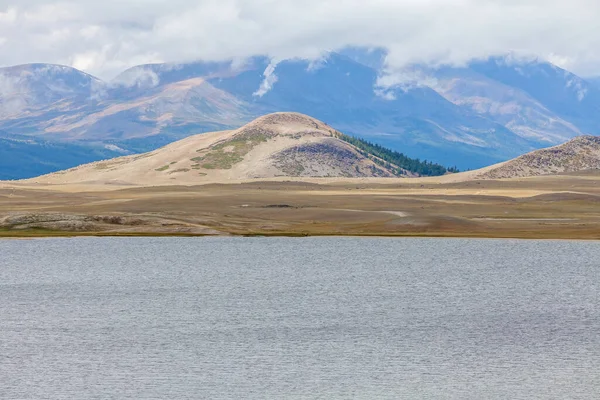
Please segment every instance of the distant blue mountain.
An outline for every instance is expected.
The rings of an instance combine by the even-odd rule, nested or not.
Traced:
[[[29,178],[77,166],[83,163],[112,158],[123,155],[121,152],[108,149],[103,146],[96,146],[45,141],[35,138],[7,134],[0,131],[0,179],[7,180]]]
[[[348,47],[340,50],[338,53],[356,62],[376,70],[379,71],[384,68],[387,55],[387,51],[382,48],[370,48],[352,47]]]
[[[590,78],[587,78],[586,80],[596,87],[600,88],[600,77],[594,77]]]
[[[286,110],[295,111],[311,115],[343,131],[404,152],[413,156],[459,166],[459,168],[474,168],[512,157],[535,148],[535,143],[520,137],[498,123],[491,121],[448,101],[431,88],[421,87],[406,91],[398,89],[389,91],[392,97],[384,98],[374,92],[378,74],[375,70],[341,55],[331,54],[329,58],[315,66],[305,61],[286,61],[278,64],[273,73],[278,77],[270,89],[260,97],[255,94],[264,78],[262,73],[268,64],[266,60],[241,74],[232,77],[211,79],[210,84],[253,104],[260,113]]]
[[[525,92],[559,117],[574,124],[585,134],[600,134],[600,118],[593,115],[600,115],[600,88],[595,86],[573,74],[547,62],[534,61],[517,63],[500,58],[493,58],[487,61],[471,63],[470,68],[475,71],[496,81],[511,87],[515,87]]]
[[[110,82],[112,86],[122,86],[126,87],[143,86],[160,86],[200,77],[205,77],[228,71],[232,68],[232,62],[194,62],[185,64],[146,64],[133,67],[120,74]],[[156,80],[152,80],[155,76]]]
[[[350,48],[315,61],[287,60],[275,64],[265,57],[255,57],[244,62],[200,62],[185,64],[148,64],[129,69],[108,83],[69,67],[35,64],[0,69],[0,129],[5,132],[0,138],[0,179],[25,177],[123,153],[148,151],[192,134],[238,127],[263,114],[278,111],[296,111],[313,116],[344,132],[391,148],[411,156],[465,169],[476,168],[511,158],[535,149],[564,142],[580,134],[600,134],[600,86],[592,80],[587,81],[548,63],[537,61],[516,61],[508,57],[477,61],[463,68],[415,68],[425,80],[403,87],[376,88],[386,54],[381,48],[367,51]]]

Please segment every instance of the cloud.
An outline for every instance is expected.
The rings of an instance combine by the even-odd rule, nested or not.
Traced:
[[[307,68],[307,71],[316,71],[322,68],[327,64],[328,60],[328,52],[324,52],[318,57],[311,60]]]
[[[5,11],[0,11],[0,23],[5,24],[11,24],[15,22],[16,20],[17,12],[16,8],[12,7],[8,7]]]
[[[258,90],[252,94],[258,98],[263,96],[271,90],[273,86],[278,80],[278,78],[275,72],[276,67],[278,63],[277,61],[270,61],[272,62],[268,65],[263,74],[264,78]]]
[[[139,67],[130,69],[121,74],[111,82],[111,86],[121,86],[127,88],[137,87],[138,88],[153,88],[159,85],[160,81],[160,78],[156,72],[149,68],[143,67]]]
[[[108,80],[130,66],[151,62],[184,62],[198,60],[216,61],[262,55],[280,60],[292,58],[318,59],[325,52],[350,46],[387,49],[386,68],[393,70],[416,64],[434,66],[443,64],[462,65],[472,60],[513,51],[549,60],[582,75],[600,75],[600,25],[596,22],[600,11],[600,2],[592,0],[370,0],[235,0],[53,0],[0,0],[0,59],[4,65],[34,62],[60,63],[78,67]]]
[[[436,78],[421,69],[416,67],[406,66],[398,69],[389,67],[382,70],[375,84],[375,93],[379,96],[388,100],[393,100],[396,98],[395,91],[399,90],[404,91],[418,87],[435,87],[439,84]]]
[[[28,103],[21,77],[17,75],[11,75],[0,73],[0,118],[13,117],[19,114],[27,107]]]

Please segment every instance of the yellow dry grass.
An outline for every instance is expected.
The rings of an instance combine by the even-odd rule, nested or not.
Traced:
[[[119,187],[114,185],[98,184],[48,186],[16,183],[3,183],[0,187],[0,212],[1,236],[90,235],[193,235],[216,234],[251,235],[359,235],[406,236],[485,237],[600,239],[600,173],[584,173],[578,175],[543,177],[528,179],[446,182],[442,179],[327,179],[248,181],[230,184],[209,184],[193,186],[153,186]],[[26,226],[6,224],[6,217],[29,216],[34,223]],[[42,222],[49,214],[58,221],[35,223],[37,217]],[[79,218],[75,223],[67,223],[60,218]]]

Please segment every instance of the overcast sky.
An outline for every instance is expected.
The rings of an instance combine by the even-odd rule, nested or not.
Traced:
[[[323,52],[349,46],[383,47],[389,50],[388,65],[392,70],[412,63],[443,64],[462,64],[472,59],[513,52],[536,55],[584,76],[600,76],[600,0],[249,0],[0,0],[0,66],[34,62],[45,62],[69,65],[104,78],[110,78],[130,66],[151,62],[183,62],[201,59],[214,60],[264,55],[280,59],[296,57],[314,58]]]

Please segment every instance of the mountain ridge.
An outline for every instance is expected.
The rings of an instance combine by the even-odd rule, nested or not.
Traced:
[[[382,96],[376,89],[381,72],[374,67],[381,58],[379,52],[362,64],[360,54],[355,52],[349,56],[332,53],[318,63],[299,60],[289,60],[275,63],[264,57],[253,57],[245,63],[227,62],[175,64],[150,64],[130,68],[111,81],[103,81],[70,67],[35,64],[0,69],[0,129],[12,134],[86,148],[102,145],[116,146],[128,152],[146,151],[194,134],[234,128],[265,114],[285,110],[300,112],[313,116],[348,134],[411,156],[465,169],[474,169],[510,159],[533,150],[562,143],[582,134],[596,134],[600,126],[600,89],[559,68],[543,62],[510,63],[495,59],[473,63],[463,68],[442,68],[426,71],[436,83],[429,86],[418,83],[409,88],[390,86]],[[16,167],[0,159],[0,170]],[[57,168],[69,168],[71,164],[61,164]]]

